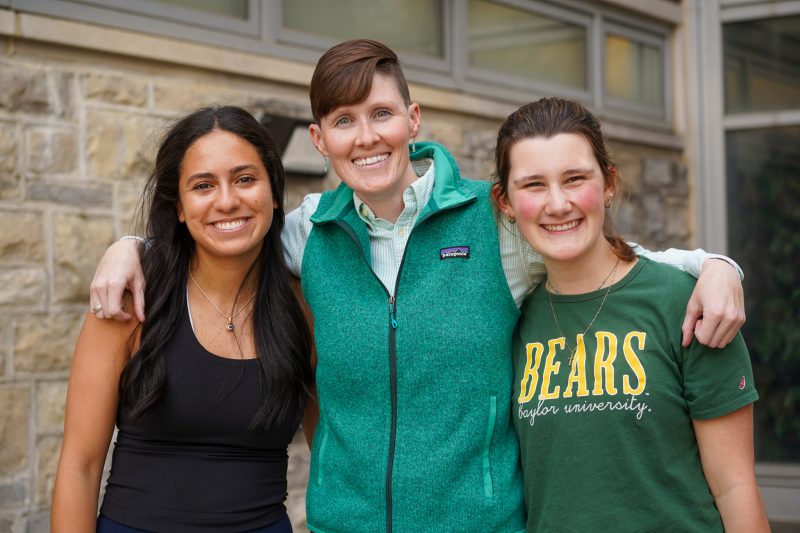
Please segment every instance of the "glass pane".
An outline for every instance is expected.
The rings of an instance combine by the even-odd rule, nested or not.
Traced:
[[[157,0],[161,3],[170,4],[174,5],[226,16],[247,20],[248,18],[248,0]]]
[[[661,50],[657,47],[634,41],[627,37],[609,34],[605,38],[605,89],[607,96],[653,107],[660,108],[662,104],[663,76],[663,58]]]
[[[728,184],[728,220],[730,253],[744,269],[747,318],[743,331],[751,355],[760,400],[755,404],[756,424],[756,457],[760,461],[800,462],[800,356],[800,246],[800,126],[727,132],[726,137]]]
[[[401,2],[389,0],[283,0],[283,23],[284,27],[342,40],[357,38],[370,38],[378,40],[399,51],[428,56],[443,57],[443,47],[442,36],[444,32],[442,12],[442,0],[408,0]]]
[[[585,28],[531,12],[495,4],[481,0],[471,0],[469,4],[469,65],[534,80],[548,81],[555,84],[584,89],[588,87],[587,81],[586,34]]]
[[[800,109],[800,16],[757,20],[723,25],[725,84],[725,113],[769,111],[789,108]]]

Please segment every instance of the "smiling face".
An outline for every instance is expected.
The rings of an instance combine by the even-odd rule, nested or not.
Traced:
[[[274,202],[268,173],[257,151],[248,141],[228,131],[213,130],[198,139],[186,150],[180,166],[178,215],[180,221],[185,223],[196,244],[196,253],[219,257],[252,260],[257,256],[272,222]]]
[[[374,75],[371,90],[363,102],[338,107],[320,119],[320,123],[310,125],[311,137],[319,152],[328,157],[336,174],[371,207],[396,201],[402,202],[402,193],[417,177],[410,163],[408,145],[410,138],[417,136],[420,122],[419,104],[406,105],[394,79],[387,75],[379,73]]]
[[[500,208],[506,213],[514,216],[523,235],[535,250],[550,264],[587,258],[591,260],[608,250],[608,245],[603,235],[604,201],[614,191],[605,182],[602,172],[590,144],[582,134],[560,133],[550,138],[530,137],[515,142],[509,151],[509,170],[506,194],[499,199]]]

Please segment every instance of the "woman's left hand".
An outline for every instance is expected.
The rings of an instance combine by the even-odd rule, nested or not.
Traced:
[[[704,262],[695,288],[689,300],[682,328],[682,344],[685,348],[690,344],[693,336],[702,344],[712,348],[721,348],[730,343],[745,322],[745,316],[743,286],[736,269],[724,261],[717,259],[709,259]]]

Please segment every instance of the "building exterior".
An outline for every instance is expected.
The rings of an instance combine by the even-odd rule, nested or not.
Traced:
[[[311,121],[307,90],[315,61],[328,46],[348,38],[372,36],[400,51],[414,98],[423,107],[420,140],[436,140],[451,148],[465,176],[485,178],[491,173],[491,154],[498,126],[508,113],[523,103],[548,94],[583,100],[603,119],[614,157],[621,166],[630,194],[617,216],[620,231],[650,248],[699,247],[732,255],[745,269],[748,312],[747,336],[762,400],[757,405],[757,473],[775,531],[800,531],[800,332],[800,278],[796,265],[800,252],[800,7],[799,1],[725,0],[340,0],[0,0],[0,465],[0,532],[47,532],[49,502],[63,425],[63,408],[71,353],[87,306],[88,283],[105,246],[133,229],[134,210],[161,131],[176,115],[208,103],[240,104],[259,116]],[[314,177],[307,145],[290,168],[287,205],[296,206],[304,194],[336,186],[334,174]],[[303,487],[308,453],[298,441],[290,468],[290,513],[299,528],[303,522]]]

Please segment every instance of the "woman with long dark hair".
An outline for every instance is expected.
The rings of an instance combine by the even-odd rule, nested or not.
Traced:
[[[226,531],[291,532],[283,501],[286,495],[287,446],[299,424],[312,380],[310,364],[311,341],[304,311],[283,260],[280,235],[284,220],[283,198],[284,172],[274,144],[266,130],[245,110],[231,106],[202,108],[175,123],[162,142],[142,199],[148,241],[139,250],[147,284],[147,320],[104,321],[88,313],[77,344],[70,377],[62,452],[57,474],[52,515],[53,531]],[[119,428],[110,475],[99,519],[96,512],[102,468],[115,422]]]

